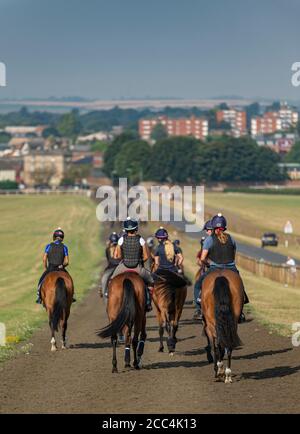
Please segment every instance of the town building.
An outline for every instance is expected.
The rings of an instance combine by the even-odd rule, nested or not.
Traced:
[[[23,178],[24,182],[27,186],[32,187],[38,185],[48,185],[52,187],[57,187],[61,182],[64,176],[65,168],[65,156],[62,152],[58,151],[57,152],[53,151],[48,153],[36,151],[24,156],[24,165]]]
[[[269,111],[265,113],[261,116],[257,116],[251,119],[251,134],[253,137],[261,135],[272,134],[276,132],[285,131],[291,128],[296,126],[299,120],[299,116],[298,112],[291,108],[285,105],[282,105],[280,110],[276,111]]]
[[[179,118],[175,119],[164,116],[154,118],[140,119],[139,124],[139,133],[140,137],[144,140],[150,140],[152,132],[157,125],[160,124],[165,128],[167,135],[171,137],[178,136],[192,136],[200,140],[205,140],[208,134],[208,120],[204,118],[198,118],[194,116],[190,118]]]
[[[281,154],[285,154],[291,151],[292,148],[296,141],[298,136],[294,133],[276,133],[272,135],[258,136],[255,137],[256,143],[260,146],[264,146],[268,147],[277,153]]]
[[[219,125],[223,122],[230,124],[231,128],[231,134],[235,137],[240,137],[247,134],[247,119],[246,112],[238,109],[231,108],[229,109],[221,110],[217,110],[216,115],[216,120]]]
[[[34,134],[39,137],[41,137],[43,132],[47,127],[48,126],[39,125],[37,126],[6,126],[4,129],[5,132],[13,136],[22,137],[28,135]]]
[[[279,167],[282,173],[287,173],[290,179],[294,181],[296,181],[300,180],[300,164],[298,163],[279,163]]]

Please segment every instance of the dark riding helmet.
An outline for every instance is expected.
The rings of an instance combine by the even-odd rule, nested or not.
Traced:
[[[159,227],[161,228],[157,230],[155,234],[155,237],[159,240],[164,240],[168,239],[168,234],[167,230],[162,227]]]
[[[222,229],[226,230],[227,228],[227,222],[225,217],[220,213],[218,215],[214,216],[211,222],[212,224],[213,229]]]
[[[119,237],[117,233],[115,232],[114,232],[110,235],[109,240],[111,243],[116,245],[118,243]]]
[[[58,228],[54,231],[53,236],[53,240],[56,240],[54,239],[59,238],[63,240],[64,238],[64,233],[62,229],[60,228]]]
[[[133,231],[138,229],[138,222],[135,220],[128,217],[126,221],[123,224],[124,230],[127,231]]]
[[[209,220],[204,224],[203,231],[213,230],[212,221],[213,220]]]
[[[180,240],[176,239],[177,240],[174,240],[173,244],[177,246],[181,245],[180,244]]]

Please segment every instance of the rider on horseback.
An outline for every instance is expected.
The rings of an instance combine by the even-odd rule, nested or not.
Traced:
[[[200,278],[195,282],[194,289],[194,303],[196,307],[194,315],[194,319],[202,319],[201,307],[199,299],[200,299],[200,289],[201,285]],[[203,231],[205,231],[208,236],[211,236],[213,232],[213,228],[212,226],[211,219],[204,224]],[[201,248],[197,255],[197,263],[200,267],[202,266],[201,261],[201,257],[203,249],[205,238],[202,238],[200,242],[201,246]],[[206,261],[206,265],[205,268],[209,267],[208,261]],[[201,273],[200,276],[201,278]]]
[[[109,239],[108,244],[105,251],[106,255],[107,262],[107,266],[104,271],[101,281],[102,289],[104,293],[104,296],[107,297],[108,295],[108,282],[114,271],[119,264],[120,263],[120,259],[118,259],[114,258],[114,255],[119,238],[118,233],[114,232],[110,235]]]
[[[159,244],[156,249],[154,254],[155,256],[155,262],[157,270],[156,271],[164,270],[166,269],[172,272],[178,273],[178,268],[183,262],[183,258],[181,249],[179,250],[178,246],[173,243],[169,240],[169,236],[167,230],[162,227],[156,231],[155,236],[158,240]]]
[[[236,243],[232,236],[226,233],[227,227],[227,222],[224,216],[220,213],[214,217],[211,221],[213,232],[204,242],[201,257],[201,266],[203,270],[209,265],[209,268],[202,275],[199,280],[199,286],[200,290],[199,295],[200,303],[201,301],[201,290],[203,281],[210,272],[220,269],[229,269],[237,273],[239,273],[235,263],[236,249]],[[244,291],[245,297],[245,304],[250,303],[246,294]],[[208,258],[210,262],[208,263]]]
[[[146,283],[146,307],[147,311],[152,311],[150,291],[152,290],[154,282],[151,273],[144,267],[144,263],[149,259],[149,252],[145,241],[138,233],[138,222],[128,217],[124,224],[125,234],[119,238],[117,246],[113,258],[121,260],[113,273],[111,279],[116,276],[129,270],[138,273]]]
[[[47,245],[44,252],[43,259],[43,264],[45,270],[40,279],[38,285],[37,298],[36,303],[40,304],[42,303],[40,290],[41,290],[42,283],[45,277],[49,272],[56,271],[63,271],[68,272],[64,269],[69,265],[69,255],[67,246],[63,243],[64,235],[63,229],[59,228],[54,231],[53,236],[53,242]],[[73,297],[73,302],[77,301]]]

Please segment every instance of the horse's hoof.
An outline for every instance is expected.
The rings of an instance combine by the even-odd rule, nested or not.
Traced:
[[[232,384],[232,379],[230,378],[225,378],[225,384]]]
[[[57,350],[56,346],[52,346],[51,348],[51,352],[53,352],[57,351]]]
[[[129,364],[125,364],[125,369],[127,369],[131,368],[131,365]]]
[[[158,351],[159,352],[164,352],[164,347],[160,347]]]
[[[62,350],[66,350],[69,348],[65,345],[62,345],[61,349],[62,347]]]
[[[140,370],[141,369],[143,365],[142,362],[141,358],[138,362],[138,366]]]
[[[112,373],[118,373],[118,369],[115,367],[112,368]]]
[[[172,350],[170,353],[169,351],[169,356],[172,357],[174,356],[174,352]]]

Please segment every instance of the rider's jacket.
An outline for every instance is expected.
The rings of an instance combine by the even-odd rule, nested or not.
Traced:
[[[143,254],[140,235],[128,236],[126,233],[123,237],[123,241],[121,246],[123,261],[124,265],[129,268],[135,268],[139,265],[142,264]]]
[[[157,247],[154,254],[157,257],[159,257],[159,268],[162,269],[167,269],[177,271],[175,264],[176,255],[182,252],[181,248],[180,251],[178,247],[179,246],[174,246],[174,257],[172,261],[168,260],[167,255],[166,257],[165,245],[161,242]]]
[[[60,241],[56,241],[47,245],[45,252],[47,253],[48,257],[48,263],[50,267],[56,267],[62,265],[63,265],[64,260],[65,256],[68,256],[68,250],[66,246],[61,242]]]
[[[236,249],[235,244],[232,240],[232,239],[229,234],[228,236],[227,243],[223,244],[221,243],[218,238],[214,233],[211,237],[212,239],[212,244],[210,248],[209,249],[209,259],[214,262],[212,263],[219,264],[229,264],[234,263],[235,259],[235,253]]]

